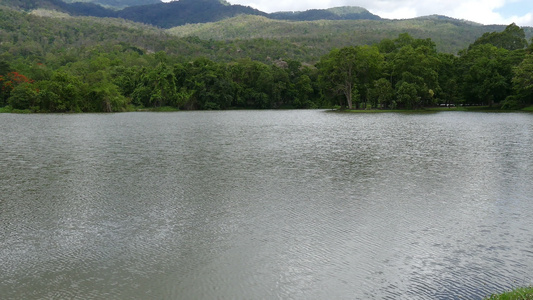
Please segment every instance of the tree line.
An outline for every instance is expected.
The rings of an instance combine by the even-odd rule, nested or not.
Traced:
[[[27,110],[37,112],[108,112],[167,106],[184,110],[307,108],[345,107],[351,109],[414,109],[438,105],[485,105],[513,109],[533,104],[533,46],[527,43],[523,29],[511,23],[503,32],[486,33],[457,55],[439,53],[432,39],[417,39],[407,34],[401,34],[395,39],[385,39],[373,46],[351,46],[332,50],[312,66],[296,60],[273,60],[269,63],[244,58],[228,62],[220,62],[204,57],[187,60],[176,54],[169,54],[164,51],[148,54],[126,44],[94,47],[82,57],[70,57],[66,63],[57,66],[49,65],[46,59],[28,64],[14,64],[10,61],[0,60],[0,106],[8,110]]]

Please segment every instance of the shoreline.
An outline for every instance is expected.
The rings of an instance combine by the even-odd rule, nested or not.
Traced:
[[[420,113],[453,112],[459,111],[472,112],[485,112],[500,113],[523,112],[533,112],[533,106],[529,106],[521,109],[507,110],[498,107],[480,106],[461,106],[457,107],[425,107],[418,109],[351,109],[329,108],[321,108],[332,112],[345,113]],[[128,109],[122,111],[112,112],[110,113],[133,112],[172,112],[185,111],[174,107],[168,106],[164,106],[162,107],[149,108],[141,107],[128,107]],[[4,113],[21,114],[48,114],[53,112],[38,112],[27,109],[24,110],[14,109],[8,106],[0,107],[0,114]],[[95,113],[93,112],[63,112],[64,114],[91,113]],[[242,110],[244,109],[226,109],[221,111]],[[193,111],[208,111],[206,110],[190,110]],[[273,109],[276,110],[288,110],[286,109]],[[98,113],[106,113],[104,112],[95,112]],[[262,109],[254,109],[258,111]]]
[[[509,291],[498,294],[493,294],[490,296],[483,299],[490,300],[532,300],[533,298],[533,286],[528,287],[516,288]]]

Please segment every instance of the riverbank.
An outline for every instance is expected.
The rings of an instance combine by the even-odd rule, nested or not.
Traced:
[[[137,112],[135,111],[144,112],[169,112],[180,111],[179,109],[174,107],[168,106],[157,107],[147,108],[141,107],[129,106],[124,110],[119,112]],[[0,107],[0,113],[12,113],[21,114],[42,113],[46,113],[48,112],[31,111],[33,110],[27,109],[22,110],[18,109],[13,109],[13,108],[9,106],[4,106],[6,107]],[[76,112],[66,112],[69,113],[78,113]]]
[[[390,113],[388,112],[397,113],[416,113],[431,112],[454,111],[482,112],[515,112],[520,111],[529,112],[533,112],[533,106],[529,106],[525,108],[518,110],[505,110],[498,107],[480,106],[461,106],[457,107],[427,107],[419,109],[414,109],[410,110],[406,109],[401,109],[389,110],[385,109],[353,110],[342,110],[336,109],[339,111],[349,113]]]
[[[523,288],[519,288],[500,294],[494,294],[489,297],[485,299],[489,300],[533,300],[533,286],[531,287]]]
[[[519,110],[504,110],[497,107],[481,106],[461,106],[459,107],[428,107],[414,110],[402,109],[389,110],[387,109],[378,109],[360,110],[356,109],[348,110],[341,110],[338,108],[334,108],[333,111],[348,113],[422,113],[426,112],[429,113],[433,112],[452,111],[486,112],[517,112],[515,111],[533,112],[533,105]],[[167,106],[147,108],[141,107],[129,106],[124,112],[144,111],[147,112],[169,112],[180,111],[178,108]],[[19,114],[40,113],[29,109],[22,110],[18,109],[14,109],[9,106],[0,107],[0,113],[14,113]],[[239,109],[228,109],[231,110],[241,110]]]

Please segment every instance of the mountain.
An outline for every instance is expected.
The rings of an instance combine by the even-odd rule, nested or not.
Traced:
[[[248,7],[230,4],[223,0],[183,0],[165,3],[128,7],[119,11],[104,8],[97,4],[85,2],[67,3],[57,0],[3,0],[0,4],[21,10],[30,11],[40,8],[66,13],[72,16],[86,16],[107,17],[98,22],[111,24],[122,22],[110,17],[135,21],[138,24],[148,24],[163,28],[169,28],[165,33],[165,39],[185,38],[204,47],[215,47],[216,51],[203,49],[197,53],[207,53],[208,57],[227,59],[234,54],[238,57],[252,57],[258,60],[264,60],[268,57],[290,57],[311,63],[332,49],[352,45],[374,44],[384,39],[393,39],[402,33],[409,33],[412,37],[425,39],[430,38],[435,42],[439,51],[455,54],[469,45],[486,32],[503,31],[505,27],[496,25],[486,26],[472,22],[436,15],[404,20],[392,20],[382,19],[359,7],[343,7],[302,12],[285,12],[269,14]],[[533,35],[533,28],[525,27],[526,38],[530,39]],[[40,16],[50,16],[54,15],[40,11]],[[90,0],[103,1],[107,4],[117,0]],[[202,41],[217,41],[215,46],[210,42]],[[160,46],[164,49],[168,50],[167,46]],[[258,45],[263,48],[259,52]]]
[[[148,5],[161,3],[161,0],[63,0],[64,2],[69,3],[75,3],[80,2],[91,3],[99,5],[106,8],[117,9],[122,9],[127,7],[136,6]]]
[[[240,15],[247,15],[264,16],[271,19],[297,21],[330,20],[358,20],[362,19],[375,20],[382,19],[378,16],[371,14],[368,10],[358,7],[343,7],[320,10],[310,10],[302,12],[281,12],[269,14],[250,7],[239,5],[232,5],[224,0],[183,0],[164,3],[158,0],[33,0],[3,0],[3,4],[12,7],[29,11],[35,9],[51,9],[77,16],[116,17],[164,28],[169,28],[182,25],[220,21]]]
[[[194,36],[204,40],[218,40],[223,41],[245,39],[252,39],[287,40],[296,45],[303,46],[311,53],[318,55],[325,53],[332,49],[352,45],[374,44],[384,39],[393,39],[402,33],[408,33],[414,37],[425,39],[430,38],[436,43],[438,51],[455,54],[466,48],[485,32],[503,31],[506,26],[498,25],[485,26],[480,24],[439,16],[433,16],[403,20],[330,20],[302,21],[298,22],[268,19],[268,17],[243,15],[231,19],[227,19],[214,23],[190,24],[169,29],[168,32],[179,37]],[[528,39],[533,36],[533,28],[525,27],[525,32]]]
[[[73,16],[84,16],[107,17],[115,17],[116,13],[112,10],[107,9],[97,4],[88,2],[79,2],[69,3],[59,0],[2,0],[2,5],[19,10],[29,11],[37,9],[47,9],[67,13]]]
[[[197,23],[214,22],[243,14],[250,15],[267,15],[267,14],[253,8],[239,5],[231,5],[225,1],[215,0],[182,0],[163,3],[143,6],[128,7],[118,12],[117,17],[165,28],[183,25],[190,23]]]
[[[5,60],[26,59],[30,62],[38,61],[45,62],[51,67],[55,68],[100,52],[135,52],[141,55],[140,60],[145,59],[150,54],[163,51],[166,55],[174,57],[184,62],[200,57],[204,57],[219,62],[227,62],[242,59],[250,59],[263,62],[271,62],[273,58],[285,57],[305,62],[315,62],[318,55],[324,54],[308,50],[305,46],[294,45],[290,40],[275,40],[253,39],[226,41],[216,41],[202,40],[196,37],[177,37],[160,28],[117,18],[74,17],[55,11],[42,9],[34,10],[30,13],[22,12],[5,7],[0,4],[0,61]]]
[[[380,17],[371,13],[367,10],[363,8],[359,7],[352,7],[347,6],[343,7],[339,7],[327,9],[314,9],[301,12],[278,12],[269,14],[268,17],[272,19],[282,20],[301,21],[328,20],[358,20],[362,19],[371,20],[380,20]]]

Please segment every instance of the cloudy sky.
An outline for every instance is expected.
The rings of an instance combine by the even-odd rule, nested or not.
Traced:
[[[237,4],[249,6],[265,12],[286,11],[302,11],[310,9],[319,9],[342,6],[359,6],[367,9],[371,12],[384,18],[397,19],[410,18],[435,14],[445,15],[450,17],[478,22],[484,24],[503,24],[507,25],[513,22],[521,26],[533,26],[533,0],[305,0],[285,0],[281,1],[265,0],[227,0],[232,4]]]

